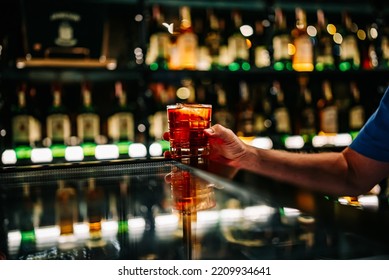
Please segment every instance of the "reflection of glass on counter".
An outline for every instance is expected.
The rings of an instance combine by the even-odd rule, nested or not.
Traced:
[[[175,166],[172,167],[172,172],[169,174],[170,178],[172,201],[172,205],[173,209],[178,211],[185,212],[194,212],[208,209],[213,208],[216,204],[214,189],[214,184],[211,183],[199,177],[194,175],[189,171],[181,169]]]

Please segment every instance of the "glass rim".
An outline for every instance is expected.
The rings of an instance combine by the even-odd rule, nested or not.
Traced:
[[[193,103],[192,103],[175,103],[177,104],[173,104],[167,105],[167,109],[178,109],[187,107],[192,108],[212,108],[212,104]]]

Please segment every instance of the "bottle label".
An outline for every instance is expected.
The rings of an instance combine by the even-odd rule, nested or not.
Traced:
[[[307,108],[302,111],[301,128],[300,134],[313,134],[316,132],[315,123],[315,113],[313,109]]]
[[[229,38],[228,42],[228,46],[230,54],[232,58],[232,60],[240,59],[247,60],[249,56],[249,53],[247,47],[246,41],[244,37],[239,35],[234,35]]]
[[[346,36],[343,40],[342,44],[341,45],[341,54],[340,56],[342,61],[349,60],[353,60],[355,65],[356,64],[359,65],[360,63],[358,48],[356,39],[352,36]]]
[[[197,38],[195,34],[191,33],[183,33],[177,40],[177,45],[181,69],[195,69],[197,57],[196,58],[197,48]]]
[[[132,141],[134,138],[134,121],[133,116],[131,113],[127,112],[121,112],[115,114],[108,119],[108,133],[109,137],[116,141],[121,140],[119,139],[124,139]]]
[[[302,71],[312,71],[313,69],[313,50],[312,43],[309,37],[310,36],[301,36],[297,38],[296,37],[295,43],[294,41],[295,45],[296,51],[293,57],[293,66],[295,70]]]
[[[15,142],[24,142],[29,143],[30,141],[30,133],[31,129],[30,127],[31,117],[27,115],[22,115],[14,117],[12,124],[13,138]]]
[[[365,122],[365,116],[363,107],[359,105],[360,106],[356,106],[350,109],[349,116],[349,128],[352,130],[360,129],[364,124]]]
[[[168,121],[166,111],[158,111],[152,116],[150,124],[151,124],[150,129],[150,135],[156,139],[163,139],[163,136],[164,132],[168,131]]]
[[[254,114],[254,133],[257,134],[264,132],[266,130],[265,123],[265,119],[264,115],[260,114]]]
[[[290,42],[290,40],[289,36],[285,34],[286,35],[280,35],[273,38],[273,45],[274,51],[273,56],[275,61],[279,61],[285,59],[290,59],[290,56],[288,50],[288,46]]]
[[[41,139],[41,127],[39,121],[31,116],[27,115],[20,115],[14,117],[12,122],[13,140],[14,142],[25,143],[32,143]]]
[[[91,113],[82,113],[84,114],[80,114],[77,118],[77,128],[78,136],[82,139],[93,139],[97,136],[99,135],[100,127],[100,123],[99,116],[95,114]]]
[[[63,114],[53,114],[55,115],[50,115],[47,119],[47,136],[53,140],[56,141],[63,141],[70,137],[71,133],[70,120],[68,116]]]
[[[334,106],[330,106],[322,110],[321,129],[322,131],[326,133],[337,133],[338,131],[338,117],[337,108]]]
[[[290,121],[288,112],[286,108],[277,108],[274,113],[276,121],[276,128],[277,132],[285,133],[289,133],[291,132]]]
[[[381,47],[382,49],[382,55],[385,60],[389,60],[389,38],[388,36],[384,36],[382,39]]]
[[[264,46],[257,46],[255,50],[255,63],[256,67],[261,68],[267,67],[270,66],[271,62],[269,53],[266,47]]]

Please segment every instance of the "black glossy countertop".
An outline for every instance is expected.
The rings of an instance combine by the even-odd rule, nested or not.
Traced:
[[[154,159],[33,167],[7,168],[0,171],[1,216],[0,241],[0,258],[11,259],[261,259],[389,259],[388,229],[389,213],[386,199],[376,195],[359,196],[359,202],[352,205],[344,198],[337,198],[279,183],[245,171],[239,171],[215,163],[185,164],[165,159]]]

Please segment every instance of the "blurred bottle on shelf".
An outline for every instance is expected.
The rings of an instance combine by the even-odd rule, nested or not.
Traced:
[[[181,6],[180,9],[180,33],[178,36],[176,41],[178,58],[177,62],[179,63],[178,68],[188,70],[195,70],[196,68],[198,57],[198,36],[194,32],[192,27],[191,10],[189,6]]]
[[[51,141],[52,144],[65,144],[71,135],[71,123],[70,118],[68,114],[68,109],[63,106],[62,101],[62,95],[60,86],[57,84],[52,85],[52,96],[53,100],[48,112],[46,119],[46,124],[47,136]]]
[[[127,101],[127,92],[124,90],[122,82],[118,81],[115,84],[115,96],[117,100],[117,103],[112,113],[108,118],[107,122],[108,128],[108,135],[109,139],[113,142],[129,142],[134,141],[134,118],[132,110]]]
[[[211,63],[210,70],[222,70],[223,66],[220,62],[220,50],[223,43],[222,40],[223,40],[222,35],[220,29],[219,20],[217,16],[212,9],[207,9],[207,24],[205,38],[205,44],[209,52],[211,59]]]
[[[251,86],[253,93],[252,101],[254,109],[253,119],[254,131],[254,135],[257,136],[264,136],[267,134],[266,119],[266,114],[264,108],[264,103],[266,99],[265,97],[267,90],[268,84],[263,82],[256,85]]]
[[[217,104],[213,110],[212,122],[215,124],[220,124],[232,130],[235,130],[235,118],[233,114],[230,110],[228,106],[227,96],[222,84],[218,83],[214,84],[214,88],[217,98]]]
[[[360,60],[360,53],[358,45],[358,40],[354,30],[353,29],[353,22],[351,17],[348,12],[342,12],[342,24],[340,33],[342,37],[342,40],[340,46],[340,53],[339,70],[344,71],[352,70],[356,70],[360,68],[361,61]]]
[[[292,63],[292,59],[290,50],[291,40],[290,33],[287,28],[286,18],[283,12],[280,8],[275,8],[275,17],[274,28],[272,38],[272,57],[273,59],[272,64],[274,69],[278,71],[286,70],[293,71]]]
[[[386,23],[382,16],[378,24],[378,37],[379,35],[377,42],[378,44],[377,49],[377,53],[379,64],[379,68],[384,69],[388,69],[389,67],[389,26],[387,21]]]
[[[362,128],[365,123],[366,119],[366,115],[364,107],[362,104],[361,100],[360,91],[356,82],[351,80],[350,84],[351,102],[349,110],[349,114],[348,118],[349,122],[348,126],[351,133],[357,132]]]
[[[328,32],[329,27],[323,10],[318,8],[317,13],[317,25],[316,27],[317,33],[315,41],[314,53],[315,61],[315,69],[318,71],[331,70],[335,70],[334,51],[333,40],[332,35]]]
[[[281,84],[278,80],[274,80],[271,87],[269,91],[271,103],[271,111],[273,123],[274,130],[273,132],[277,135],[287,135],[292,133],[291,118],[289,110],[285,103],[285,94],[281,86]]]
[[[41,140],[41,124],[37,117],[34,114],[34,112],[27,101],[27,86],[24,82],[17,88],[17,105],[13,108],[12,113],[12,134],[13,144],[16,146],[33,146]],[[35,90],[33,87],[31,90]]]
[[[89,83],[84,82],[81,87],[82,102],[82,106],[77,117],[77,135],[81,141],[81,142],[86,143],[95,143],[96,138],[100,133],[100,117],[94,105],[93,105],[91,88]]]
[[[175,100],[175,90],[173,86],[162,84],[164,83],[154,83],[150,85],[150,89],[153,95],[155,103],[155,111],[150,117],[149,124],[150,122],[150,137],[156,140],[162,140],[164,132],[168,131],[168,124],[166,108],[167,104],[173,104]]]
[[[250,94],[249,88],[247,82],[243,81],[239,81],[239,96],[240,100],[238,105],[237,114],[237,124],[236,131],[238,136],[245,137],[250,137],[254,136],[254,109]]]
[[[298,114],[295,134],[303,136],[303,137],[306,142],[311,140],[314,135],[316,134],[317,130],[316,109],[313,100],[311,91],[309,87],[309,77],[306,75],[301,75],[298,77],[299,91],[299,99],[297,109],[298,110],[297,114]]]
[[[169,61],[170,37],[169,33],[166,27],[164,27],[164,16],[161,9],[159,5],[155,4],[152,8],[151,34],[149,40],[149,46],[146,60],[147,59],[146,63],[149,65],[150,69],[154,71],[159,70],[167,70]]]
[[[240,11],[234,10],[231,15],[232,16],[233,28],[232,34],[228,38],[228,51],[231,57],[231,62],[228,67],[230,71],[239,71],[237,70],[249,71],[251,68],[249,61],[249,51],[245,36],[244,37],[240,29],[242,26],[242,17]]]
[[[322,83],[322,95],[318,101],[317,106],[319,117],[319,132],[324,133],[330,134],[334,134],[339,132],[338,117],[338,109],[335,103],[331,84],[329,80],[324,80]]]
[[[306,14],[304,10],[300,8],[296,8],[295,12],[296,16],[296,23],[295,27],[292,31],[292,35],[294,48],[294,53],[292,57],[292,66],[295,71],[314,71],[313,50],[313,44],[311,39],[307,32],[307,23]]]
[[[252,65],[259,69],[267,68],[271,66],[271,61],[269,52],[268,41],[267,35],[265,31],[265,26],[264,22],[269,22],[262,20],[255,20],[255,30],[252,41],[252,47],[250,48],[251,52],[251,65]]]

